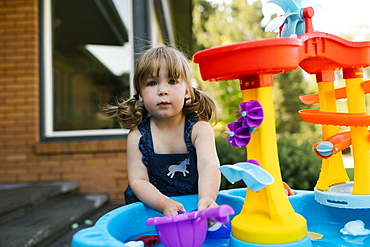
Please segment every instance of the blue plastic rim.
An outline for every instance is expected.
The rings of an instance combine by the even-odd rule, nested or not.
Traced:
[[[321,204],[332,207],[342,208],[355,209],[370,209],[370,195],[356,195],[352,194],[353,186],[354,185],[353,181],[345,183],[331,186],[328,190],[324,191],[319,191],[316,187],[314,191],[315,195],[315,200]]]
[[[309,236],[307,236],[301,240],[289,243],[279,244],[269,245],[259,244],[255,244],[243,242],[231,236],[230,239],[230,247],[274,247],[312,247],[312,242]]]

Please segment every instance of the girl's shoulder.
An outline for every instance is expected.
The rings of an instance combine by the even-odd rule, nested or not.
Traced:
[[[193,132],[197,134],[197,133],[201,133],[206,132],[203,134],[208,134],[210,131],[213,132],[213,129],[210,123],[207,121],[199,119],[194,125],[193,128]]]
[[[200,120],[194,125],[192,135],[192,142],[195,147],[196,148],[197,148],[202,145],[209,145],[214,142],[214,132],[212,127],[210,123],[206,121],[202,120]]]
[[[131,129],[128,134],[128,136],[127,136],[129,140],[136,139],[141,137],[141,133],[139,129],[137,128],[139,127],[134,127],[136,128]]]
[[[127,152],[128,154],[132,154],[136,152],[138,149],[139,141],[140,143],[141,134],[137,127],[136,127],[132,129],[131,129],[128,134],[127,137]]]

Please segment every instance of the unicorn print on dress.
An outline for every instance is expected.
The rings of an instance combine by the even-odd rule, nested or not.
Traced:
[[[188,157],[179,164],[177,165],[172,165],[168,167],[169,172],[168,172],[167,176],[170,176],[170,178],[173,178],[176,172],[182,172],[185,178],[187,172],[188,173],[190,172],[186,170],[186,167],[189,163],[190,165],[190,157]]]

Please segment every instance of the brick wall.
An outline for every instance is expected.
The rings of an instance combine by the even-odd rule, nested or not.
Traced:
[[[38,0],[0,0],[0,183],[40,182],[63,181],[79,181],[81,193],[109,192],[111,201],[123,201],[123,191],[127,185],[126,158],[126,140],[105,140],[43,143],[39,143],[39,81],[38,4]]]

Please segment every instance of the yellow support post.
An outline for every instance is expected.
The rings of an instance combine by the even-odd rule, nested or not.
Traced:
[[[264,119],[261,125],[253,132],[251,140],[247,147],[247,151],[248,159],[253,159],[259,161],[260,165],[274,177],[274,183],[257,192],[247,189],[247,195],[241,213],[235,217],[232,222],[232,235],[237,239],[246,242],[256,244],[281,244],[295,242],[307,237],[308,233],[307,226],[305,218],[295,212],[291,205],[285,192],[283,186],[278,157],[276,138],[275,121],[272,97],[273,74],[257,74],[241,80],[241,85],[243,102],[254,100],[258,101],[262,105],[264,112]]]
[[[342,153],[338,151],[338,153],[326,159],[322,159],[322,166],[318,181],[317,180],[316,188],[321,191],[328,190],[331,185],[337,184],[344,183],[350,180],[345,170],[343,163]],[[315,75],[318,85],[318,91],[320,106],[320,111],[325,112],[337,112],[336,99],[335,93],[334,82],[335,78],[334,71],[324,71]],[[324,140],[338,133],[339,133],[339,127],[331,125],[322,125],[322,139]]]
[[[352,193],[360,195],[370,195],[370,144],[368,126],[351,126],[352,151],[354,162],[354,185]],[[361,86],[363,79],[363,70],[361,66],[357,68],[349,68],[343,70],[343,76],[346,82],[346,86],[348,110],[349,113],[366,113],[365,93]]]

